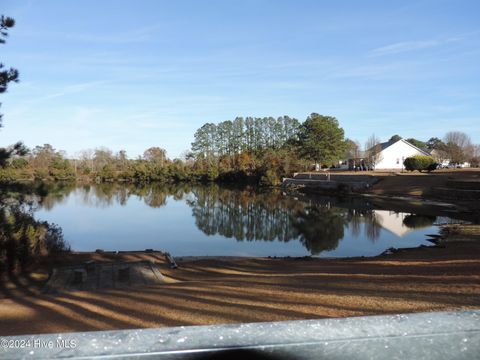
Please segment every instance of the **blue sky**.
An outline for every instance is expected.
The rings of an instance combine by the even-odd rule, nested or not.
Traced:
[[[234,0],[214,1],[106,1],[0,0],[0,13],[14,17],[17,22],[0,54],[1,61],[20,70],[21,82],[10,86],[9,92],[1,97],[4,126],[0,131],[0,146],[23,140],[27,146],[49,143],[73,156],[82,149],[106,146],[116,151],[123,149],[133,158],[152,145],[166,148],[170,157],[176,157],[189,148],[196,129],[206,122],[218,122],[241,116],[293,116],[303,121],[312,111],[337,117],[347,136],[363,144],[373,132],[384,141],[394,134],[426,140],[432,136],[442,137],[447,131],[456,130],[467,132],[475,143],[480,143],[480,1],[301,1]]]

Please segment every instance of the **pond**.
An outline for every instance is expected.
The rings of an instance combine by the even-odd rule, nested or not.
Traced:
[[[100,249],[107,251],[125,251],[151,249],[167,251],[176,256],[310,256],[333,257],[374,256],[391,247],[401,248],[431,245],[426,239],[426,234],[438,234],[437,221],[446,222],[448,218],[375,208],[369,201],[355,198],[318,197],[314,199],[307,197],[296,198],[277,190],[234,189],[215,185],[203,186],[153,184],[142,186],[127,184],[100,184],[87,186],[57,185],[48,189],[35,208],[35,218],[57,224],[63,229],[64,237],[74,251],[93,251]]]

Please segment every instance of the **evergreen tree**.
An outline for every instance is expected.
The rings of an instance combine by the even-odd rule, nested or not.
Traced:
[[[402,137],[400,135],[396,134],[397,135],[393,135],[389,140],[389,142],[396,142],[402,139]]]
[[[334,117],[320,115],[316,113],[312,113],[300,127],[299,136],[299,144],[302,156],[307,159],[316,162],[314,163],[330,164],[340,159],[345,153],[347,146],[344,137],[344,131],[339,125],[338,120]]]
[[[0,62],[0,94],[6,92],[10,82],[18,82],[19,78],[19,74],[17,69],[11,68],[7,68]],[[2,15],[0,18],[0,44],[4,44],[8,35],[8,29],[14,27],[15,23],[14,19]],[[3,115],[0,113],[0,127],[2,124],[2,119]]]
[[[426,143],[426,147],[430,150],[436,149],[440,149],[445,146],[445,145],[442,140],[436,137],[431,137]]]
[[[413,145],[419,148],[426,148],[427,146],[427,144],[425,142],[418,140],[414,138],[410,138],[405,140],[407,141]]]

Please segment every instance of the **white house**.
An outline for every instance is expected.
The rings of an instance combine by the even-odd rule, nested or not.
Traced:
[[[403,139],[396,141],[390,141],[378,144],[375,148],[375,151],[369,150],[358,155],[361,157],[354,158],[352,157],[340,164],[340,168],[347,168],[352,169],[356,168],[365,169],[373,167],[375,170],[384,169],[403,169],[403,163],[406,158],[417,155],[430,156],[432,155],[425,150],[419,148]]]
[[[380,151],[376,154],[375,169],[401,169],[404,167],[403,163],[406,158],[413,156],[420,155],[427,156],[431,156],[428,152],[415,146],[404,139],[400,139],[400,140],[392,142],[386,142],[379,144]]]

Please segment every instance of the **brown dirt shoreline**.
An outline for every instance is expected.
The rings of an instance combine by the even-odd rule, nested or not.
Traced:
[[[158,264],[161,272],[166,276],[166,283],[147,287],[137,286],[126,289],[106,289],[93,292],[79,291],[65,292],[54,295],[41,293],[41,287],[47,276],[46,270],[52,263],[40,263],[29,277],[19,276],[0,283],[0,335],[9,335],[191,325],[308,319],[429,311],[438,311],[480,308],[480,241],[472,236],[472,232],[459,234],[458,229],[450,231],[457,241],[445,241],[441,247],[412,249],[398,252],[392,255],[369,258],[330,259],[295,258],[237,258],[233,257],[201,258],[188,257],[177,259],[178,269],[170,269],[161,253],[122,253],[118,254],[72,253],[55,260],[55,265],[70,264],[92,259],[96,261],[121,261],[151,260]],[[473,232],[478,235],[478,229]]]

